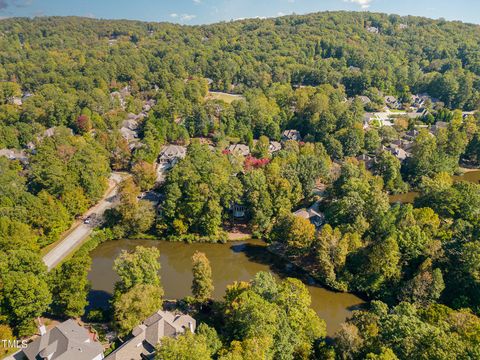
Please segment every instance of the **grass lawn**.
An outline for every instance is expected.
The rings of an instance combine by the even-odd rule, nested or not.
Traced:
[[[206,99],[210,99],[221,100],[229,104],[233,102],[235,100],[241,100],[245,98],[241,95],[230,94],[222,92],[209,92]]]

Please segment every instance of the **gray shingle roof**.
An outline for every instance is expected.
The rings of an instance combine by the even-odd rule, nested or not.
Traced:
[[[79,325],[73,320],[69,319],[52,329],[29,344],[23,351],[28,360],[35,360],[41,358],[48,358],[51,360],[91,360],[103,353],[103,346],[98,342],[94,341],[90,338],[87,330]]]
[[[106,360],[142,359],[142,356],[152,358],[155,347],[163,337],[174,337],[189,330],[195,331],[196,325],[196,321],[190,315],[177,314],[167,311],[159,310],[148,318],[140,325],[134,328],[132,331],[133,338],[124,343],[117,349],[106,357]]]

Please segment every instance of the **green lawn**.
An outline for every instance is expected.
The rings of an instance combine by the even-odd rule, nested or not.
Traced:
[[[245,98],[241,95],[230,94],[222,92],[209,92],[206,99],[210,99],[221,100],[229,104],[233,102],[235,100],[240,100]]]

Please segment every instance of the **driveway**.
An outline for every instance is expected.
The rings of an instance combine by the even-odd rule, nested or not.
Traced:
[[[75,249],[85,241],[98,224],[105,210],[112,207],[116,199],[119,183],[123,180],[123,176],[118,173],[112,173],[109,181],[110,185],[109,189],[103,198],[93,207],[83,215],[93,218],[90,224],[80,223],[74,226],[73,230],[69,231],[65,238],[60,242],[42,258],[49,271],[57,265],[71,253]]]

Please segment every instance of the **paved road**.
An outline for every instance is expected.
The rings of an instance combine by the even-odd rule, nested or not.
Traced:
[[[42,258],[49,271],[57,265],[84,241],[91,233],[98,223],[94,220],[89,224],[80,223],[76,225],[73,230],[69,232],[63,240],[59,243]],[[122,175],[118,173],[112,173],[110,180],[110,189],[104,197],[92,208],[84,216],[91,216],[97,218],[101,218],[105,210],[113,206],[118,190],[118,185],[123,179]]]

